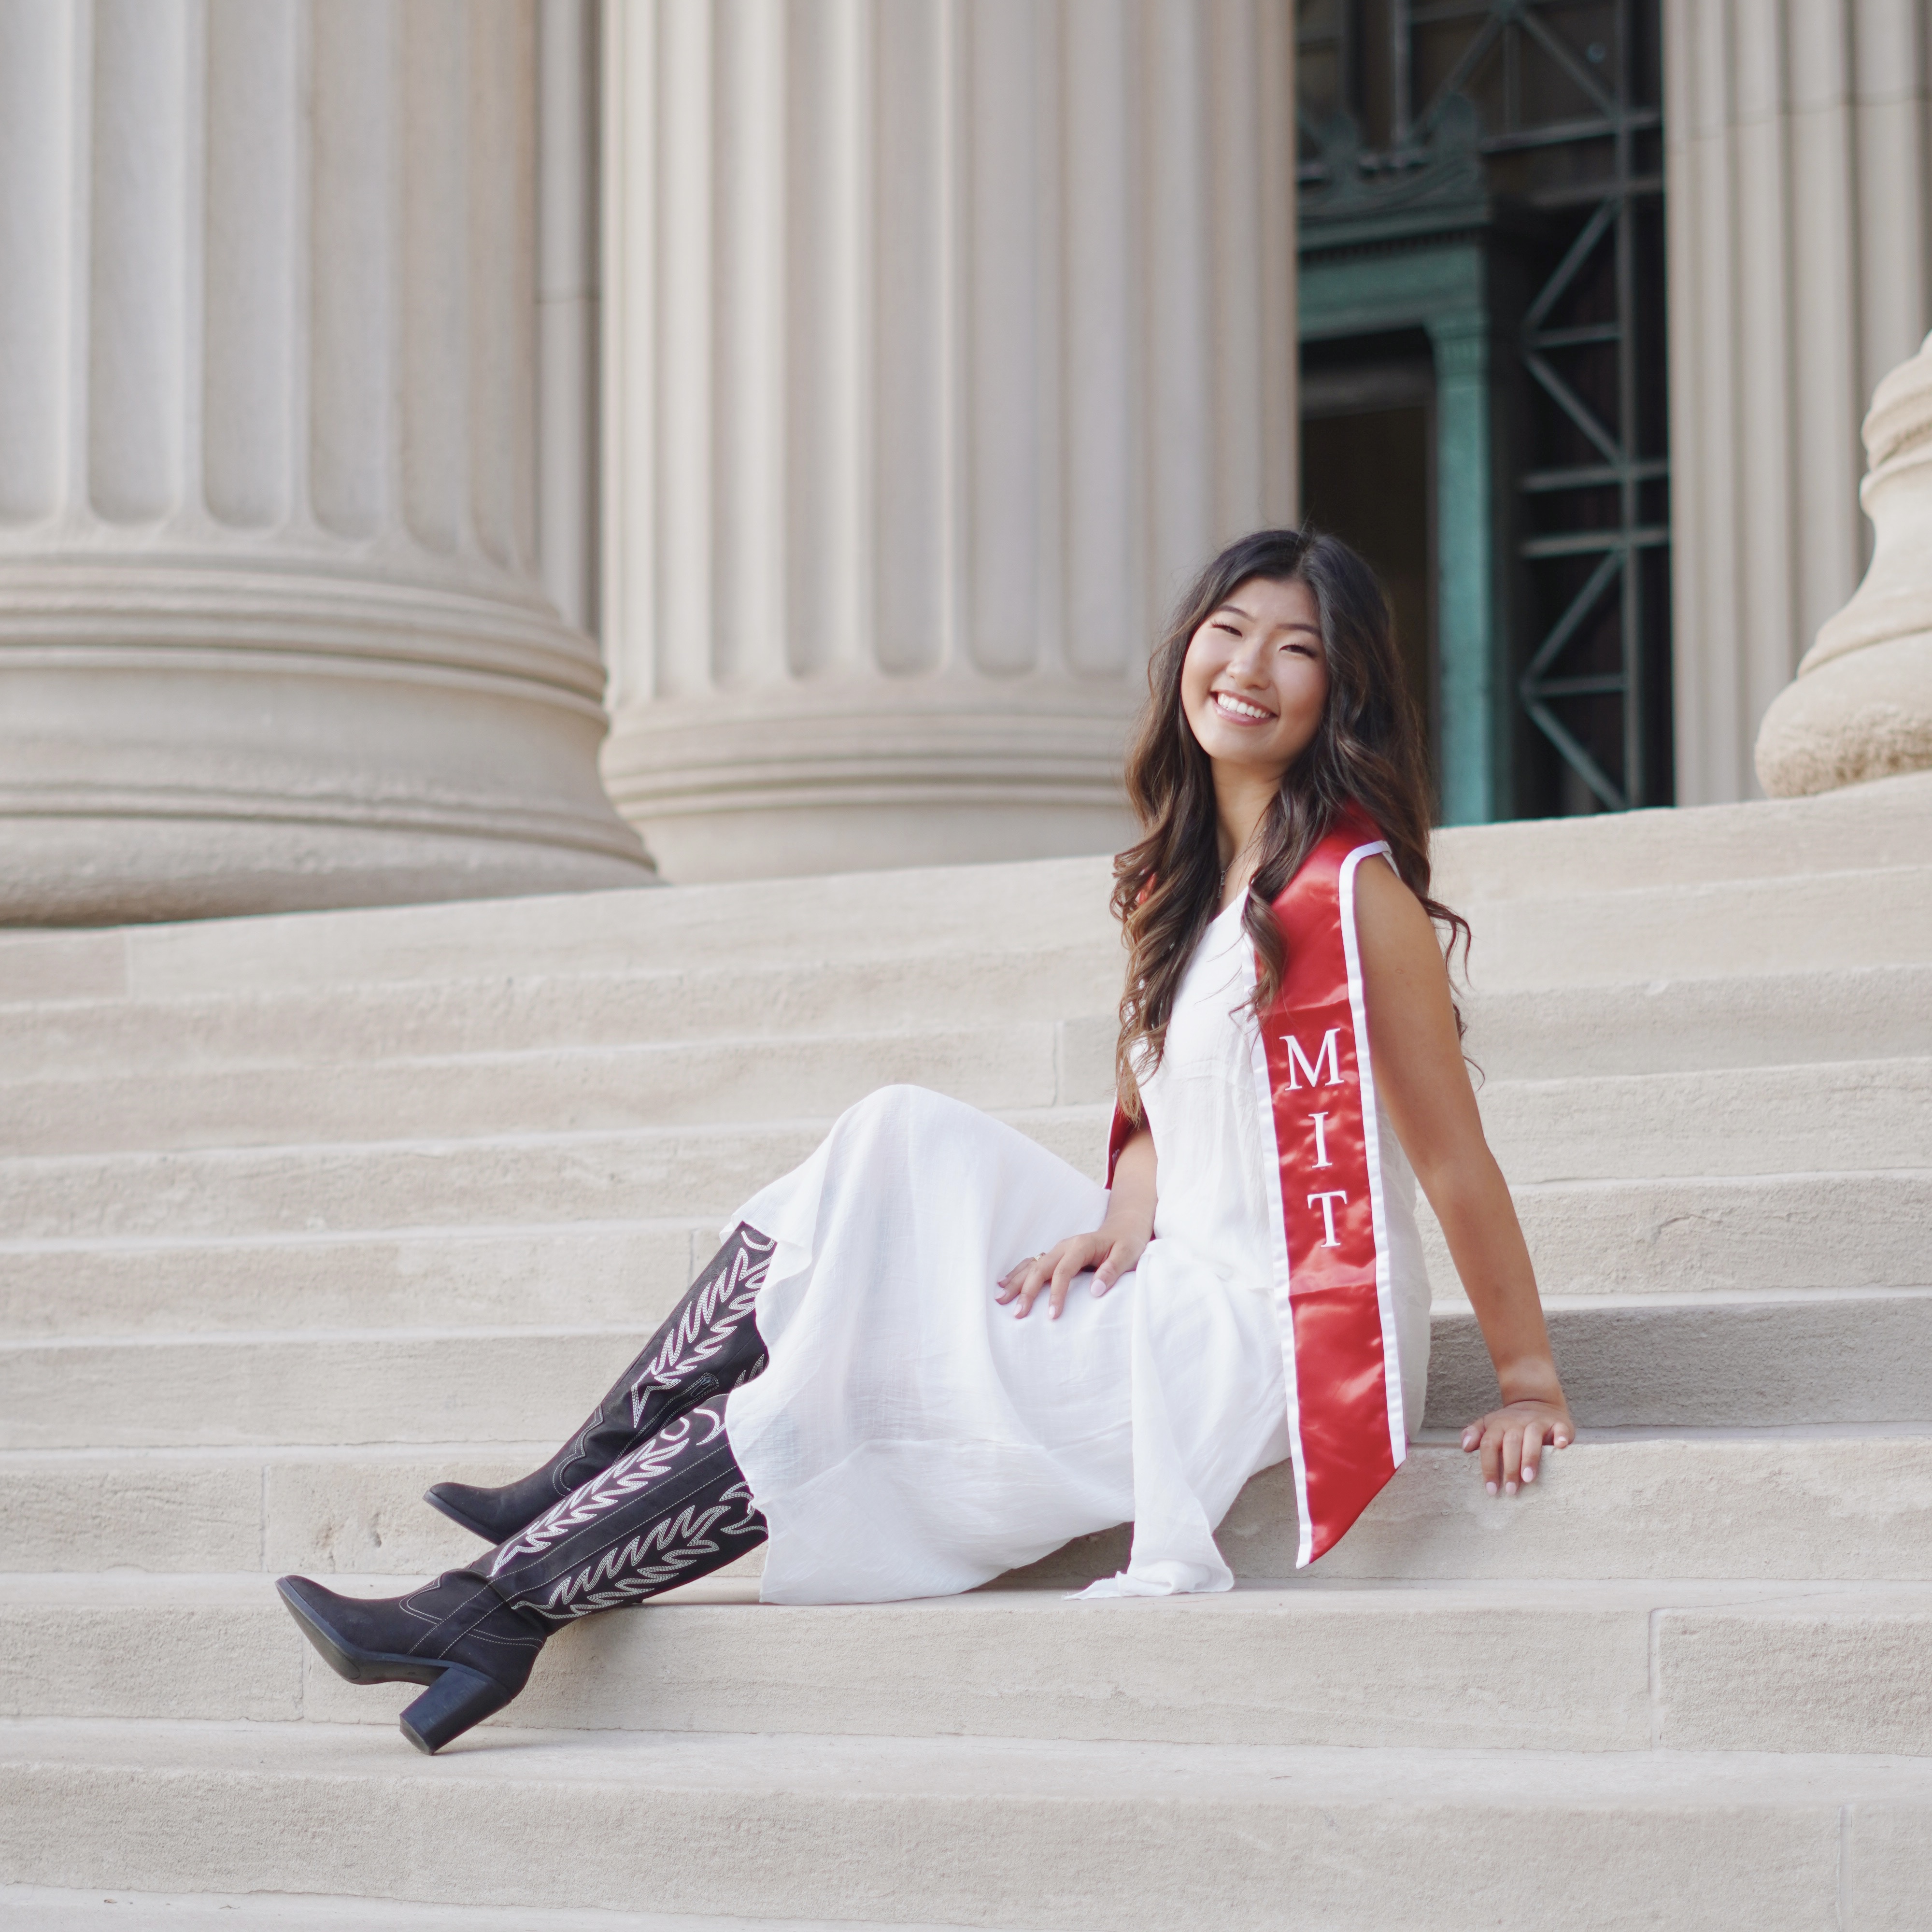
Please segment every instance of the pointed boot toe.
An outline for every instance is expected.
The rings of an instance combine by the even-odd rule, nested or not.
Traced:
[[[452,1571],[402,1598],[357,1599],[342,1596],[304,1576],[279,1579],[276,1588],[311,1645],[340,1676],[358,1684],[403,1681],[428,1687],[401,1714],[399,1727],[413,1746],[430,1754],[511,1702],[523,1689],[546,1634],[502,1602],[479,1575]]]
[[[462,1528],[490,1544],[500,1543],[518,1532],[548,1504],[541,1499],[526,1514],[526,1499],[514,1493],[523,1486],[516,1484],[502,1489],[493,1489],[444,1481],[432,1486],[424,1494],[424,1502]]]
[[[278,1580],[277,1591],[311,1645],[338,1674],[352,1683],[364,1684],[398,1681],[431,1684],[441,1672],[441,1666],[433,1660],[415,1657],[384,1638],[406,1640],[416,1632],[386,1629],[380,1612],[385,1604],[344,1597],[307,1578],[290,1575]]]

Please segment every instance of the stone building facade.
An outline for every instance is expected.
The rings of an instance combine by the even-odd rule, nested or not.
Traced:
[[[1857,430],[1872,390],[1932,322],[1925,0],[1673,0],[1582,9],[1499,5],[1449,47],[1400,0],[0,0],[0,920],[82,922],[1102,850],[1126,834],[1118,767],[1148,645],[1186,572],[1229,536],[1301,513],[1298,341],[1410,329],[1409,394],[1435,440],[1417,624],[1449,818],[1750,796],[1760,722],[1868,563]],[[1602,698],[1522,653],[1530,562],[1609,552],[1584,527],[1538,534],[1516,499],[1444,487],[1450,464],[1504,439],[1524,344],[1552,368],[1602,322],[1538,311],[1522,249],[1562,239],[1557,190],[1503,164],[1553,139],[1527,112],[1538,85],[1596,103],[1622,157],[1613,196],[1662,208],[1669,410],[1658,450],[1618,445],[1618,543],[1669,553],[1668,591],[1608,627],[1630,717],[1648,607],[1670,614],[1664,736],[1577,761],[1538,715]],[[1330,117],[1296,143],[1297,63],[1331,62]],[[1389,279],[1393,219],[1442,273],[1420,297]],[[1346,387],[1326,350],[1306,382],[1328,442]]]

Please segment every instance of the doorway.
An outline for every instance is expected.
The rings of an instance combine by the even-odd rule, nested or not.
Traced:
[[[1317,529],[1342,538],[1367,560],[1382,580],[1390,604],[1396,644],[1428,736],[1432,782],[1439,797],[1440,735],[1436,601],[1434,374],[1426,338],[1402,337],[1310,342],[1302,349],[1301,382],[1300,500],[1304,518]]]

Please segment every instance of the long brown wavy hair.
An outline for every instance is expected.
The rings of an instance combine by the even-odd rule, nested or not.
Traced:
[[[1246,581],[1303,581],[1317,604],[1329,677],[1328,695],[1315,737],[1285,774],[1258,831],[1260,856],[1249,884],[1241,918],[1258,959],[1252,1010],[1262,1012],[1280,992],[1286,951],[1271,905],[1314,848],[1352,806],[1368,817],[1389,844],[1395,869],[1432,917],[1468,950],[1467,922],[1430,896],[1431,788],[1424,724],[1406,683],[1384,593],[1369,565],[1340,538],[1309,530],[1264,530],[1238,540],[1207,566],[1181,600],[1148,668],[1149,694],[1127,758],[1126,788],[1145,836],[1115,859],[1112,908],[1122,922],[1130,956],[1117,1054],[1118,1092],[1130,1118],[1142,1118],[1132,1061],[1143,1046],[1144,1068],[1159,1065],[1179,982],[1222,890],[1211,765],[1186,719],[1182,704],[1182,667],[1193,634]]]

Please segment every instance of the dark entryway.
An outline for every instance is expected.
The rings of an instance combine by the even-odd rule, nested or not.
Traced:
[[[1433,764],[1437,738],[1432,496],[1433,376],[1426,340],[1397,339],[1382,344],[1310,344],[1304,353],[1301,378],[1300,501],[1306,520],[1349,542],[1366,557],[1384,582],[1412,692],[1430,730]]]

